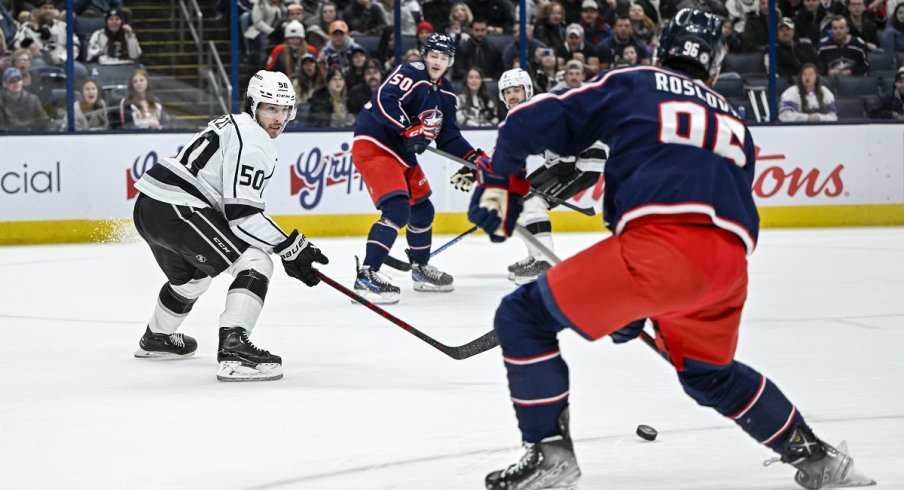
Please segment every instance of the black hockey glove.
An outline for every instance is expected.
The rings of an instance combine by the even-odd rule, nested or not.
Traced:
[[[618,330],[610,334],[613,343],[618,344],[625,343],[639,336],[643,330],[646,320],[647,319],[644,318],[636,320],[630,323]]]
[[[296,230],[293,230],[289,237],[273,249],[281,257],[285,271],[288,275],[301,281],[309,287],[317,285],[320,281],[316,274],[317,270],[312,267],[312,263],[328,264],[329,260],[321,251]]]
[[[450,178],[450,182],[455,189],[465,192],[469,192],[474,184],[476,178],[475,174],[475,170],[463,167]]]

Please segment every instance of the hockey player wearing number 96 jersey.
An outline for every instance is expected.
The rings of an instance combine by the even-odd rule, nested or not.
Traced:
[[[524,285],[503,299],[496,312],[494,327],[508,374],[509,389],[527,453],[518,463],[486,475],[487,489],[566,487],[581,477],[568,427],[569,371],[559,350],[558,333],[567,326],[591,341],[609,335],[618,343],[638,337],[644,324],[634,320],[651,317],[656,325],[657,343],[676,369],[681,386],[693,400],[736,422],[745,432],[797,470],[795,481],[804,488],[869,485],[875,482],[855,472],[845,446],[833,447],[817,438],[797,408],[772,381],[750,367],[735,360],[739,324],[747,293],[747,256],[755,247],[759,222],[752,195],[755,152],[751,134],[725,99],[709,87],[717,76],[724,52],[721,18],[697,10],[683,9],[663,28],[657,52],[659,66],[631,67],[604,72],[585,86],[560,95],[539,96],[512,109],[500,130],[492,161],[478,159],[478,187],[472,199],[468,217],[498,242],[510,234],[520,211],[525,157],[547,150],[566,155],[580,151],[598,139],[609,143],[610,153],[605,168],[604,219],[615,234],[551,268],[534,283]]]
[[[212,121],[189,141],[175,157],[166,158],[146,172],[135,185],[139,191],[134,210],[134,222],[139,233],[148,244],[167,281],[159,292],[155,308],[135,356],[141,358],[178,358],[193,355],[198,345],[193,338],[176,332],[196,301],[210,286],[212,278],[225,271],[234,277],[227,295],[225,309],[219,318],[218,379],[222,381],[260,381],[282,378],[281,358],[255,346],[248,338],[261,312],[273,270],[270,252],[279,254],[287,274],[312,287],[319,282],[313,263],[327,264],[329,260],[297,230],[287,234],[268,216],[262,194],[275,169],[277,154],[273,141],[295,116],[295,94],[291,83],[284,73],[259,71],[250,79],[242,113],[222,116]]]
[[[448,35],[433,33],[422,46],[423,61],[401,65],[392,72],[374,94],[358,117],[352,151],[354,165],[362,177],[372,200],[382,214],[369,232],[363,265],[358,266],[354,291],[375,303],[388,304],[399,302],[401,290],[379,272],[401,229],[407,225],[408,254],[411,262],[414,291],[433,292],[448,292],[454,289],[452,276],[429,264],[434,208],[430,200],[431,189],[417,158],[433,140],[440,149],[473,162],[483,152],[474,149],[465,139],[456,124],[456,97],[451,84],[444,76],[454,61],[455,43]]]

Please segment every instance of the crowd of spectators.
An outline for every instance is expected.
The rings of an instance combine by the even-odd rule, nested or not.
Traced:
[[[154,129],[165,127],[167,118],[161,101],[153,94],[150,77],[141,64],[141,49],[137,34],[129,23],[130,12],[120,0],[77,0],[74,4],[73,13],[77,25],[97,27],[91,30],[77,29],[73,41],[76,100],[72,103],[74,111],[74,124],[77,130]],[[32,131],[64,129],[67,125],[66,90],[66,64],[68,53],[65,2],[52,0],[34,0],[30,1],[0,0],[0,70],[4,86],[0,94],[0,131]],[[104,78],[114,71],[122,76],[120,82],[103,84]]]
[[[504,105],[498,103],[495,82],[504,70],[519,66],[520,43],[517,2],[510,0],[405,0],[401,2],[401,26],[405,50],[401,60],[395,60],[393,0],[237,0],[244,58],[254,67],[286,72],[295,85],[299,107],[293,127],[349,127],[376,88],[397,64],[419,60],[422,41],[433,32],[445,32],[457,41],[457,56],[448,76],[460,100],[459,124],[466,127],[494,126],[505,117]],[[759,55],[757,73],[765,73],[769,25],[768,0],[527,0],[528,71],[533,76],[537,94],[576,84],[609,68],[651,63],[659,28],[680,8],[691,3],[727,17],[723,28],[730,56]],[[869,117],[892,118],[901,113],[900,76],[892,66],[876,70],[870,58],[883,55],[894,60],[904,49],[904,3],[893,0],[779,0],[777,4],[777,68],[783,80],[780,120],[832,120],[838,117],[832,81],[852,77],[879,77],[872,102],[862,108]],[[129,128],[152,129],[167,126],[162,103],[151,88],[151,78],[141,67],[141,47],[122,0],[77,0],[75,15],[104,19],[101,28],[76,40],[76,126],[90,129]],[[49,78],[58,80],[67,56],[65,17],[57,0],[0,0],[0,70],[3,74],[3,90],[0,94],[0,129],[49,129],[65,125],[65,111],[45,82]],[[131,65],[135,68],[127,86],[112,91],[96,78],[96,66]],[[221,17],[228,16],[228,0],[221,0],[218,7]]]

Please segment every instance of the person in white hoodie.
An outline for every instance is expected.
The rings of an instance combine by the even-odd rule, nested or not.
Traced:
[[[812,122],[837,121],[838,117],[834,96],[830,90],[822,85],[815,65],[807,62],[801,69],[797,83],[784,91],[781,96],[778,119],[783,122]]]

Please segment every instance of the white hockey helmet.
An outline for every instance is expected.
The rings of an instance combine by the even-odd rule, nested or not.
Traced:
[[[246,95],[251,99],[251,113],[256,119],[256,114],[259,104],[264,103],[268,103],[283,106],[290,106],[291,110],[286,122],[294,120],[296,114],[295,93],[294,87],[285,73],[261,70],[252,76],[249,82]]]
[[[511,109],[504,95],[504,90],[507,88],[520,86],[524,89],[526,97],[525,100],[531,99],[533,95],[533,85],[531,77],[525,70],[519,68],[515,68],[510,70],[505,71],[501,76],[497,86],[500,100],[505,104],[507,109]]]

